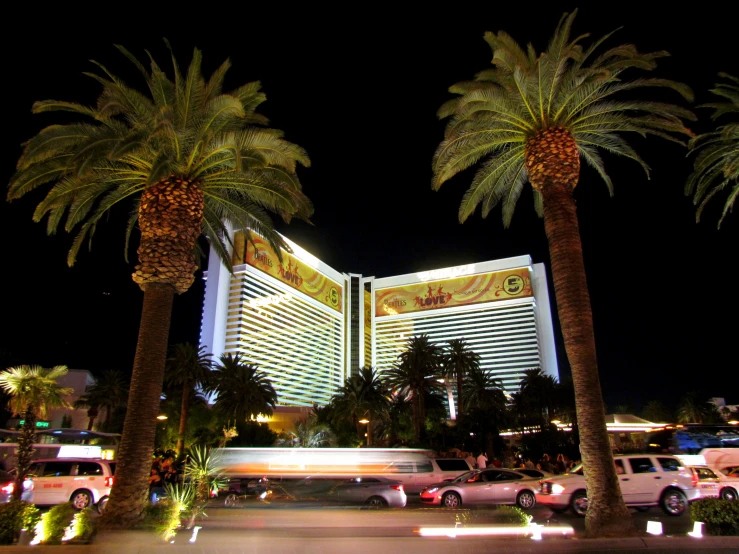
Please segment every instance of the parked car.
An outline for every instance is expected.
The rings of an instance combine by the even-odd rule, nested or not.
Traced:
[[[30,467],[24,486],[23,500],[42,506],[54,505],[69,502],[78,510],[95,505],[101,514],[107,503],[114,477],[116,462],[99,459],[74,458],[37,459]]]
[[[700,490],[694,486],[692,475],[677,457],[643,454],[615,456],[615,462],[622,495],[627,506],[642,509],[660,505],[668,515],[679,516],[686,510],[688,503],[700,498]],[[536,496],[539,503],[547,506],[556,512],[563,512],[570,508],[577,515],[584,516],[587,509],[587,498],[586,485],[582,463],[567,474],[548,478],[540,481],[540,486]]]
[[[513,470],[515,471],[529,477],[532,477],[538,479],[546,479],[555,475],[554,473],[546,472],[536,469],[517,468]]]
[[[433,484],[453,479],[464,473],[468,472],[472,469],[466,460],[462,458],[429,458],[421,461],[408,461],[394,462],[387,468],[391,474],[387,477],[399,481],[407,494],[416,494],[425,488]]]
[[[701,497],[719,497],[726,500],[736,500],[739,487],[739,473],[729,471],[733,468],[723,468],[730,470],[724,474],[724,470],[715,471],[705,466],[690,466],[689,469],[692,474],[694,486],[701,490]]]
[[[536,491],[539,481],[514,470],[491,468],[474,470],[461,475],[449,482],[442,482],[425,488],[420,495],[421,501],[426,504],[441,505],[450,508],[456,508],[463,505],[474,504],[514,504],[524,509],[529,509],[534,507],[536,503]]]
[[[14,475],[5,471],[0,470],[0,503],[6,503],[10,501],[14,490]]]
[[[380,477],[356,477],[339,484],[333,488],[329,497],[343,503],[356,503],[378,508],[385,507],[392,507],[401,508],[406,505],[407,499],[402,483],[396,480],[392,480]]]

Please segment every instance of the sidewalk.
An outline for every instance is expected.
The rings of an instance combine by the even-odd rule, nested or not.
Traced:
[[[94,544],[82,546],[78,545],[19,547],[0,547],[0,554],[51,554],[170,554],[174,552],[188,554],[280,554],[284,553],[299,554],[349,553],[354,554],[410,554],[416,552],[427,554],[502,552],[506,554],[530,553],[609,552],[641,552],[651,554],[675,554],[684,552],[739,553],[739,537],[706,537],[699,539],[688,537],[657,537],[610,539],[575,539],[547,538],[541,541],[526,539],[452,538],[392,537],[335,537],[295,538],[243,531],[222,531],[199,534],[194,545],[189,543],[190,533],[180,533],[173,544],[163,544],[152,533],[125,531],[121,532],[109,532],[99,535]]]

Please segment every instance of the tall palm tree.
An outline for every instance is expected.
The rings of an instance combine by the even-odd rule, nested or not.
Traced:
[[[500,428],[508,421],[507,406],[508,402],[501,382],[495,379],[478,366],[471,369],[467,375],[463,387],[464,409],[473,423],[472,428],[478,429],[486,439],[485,450],[491,459],[494,455],[494,437],[499,435]]]
[[[612,185],[598,150],[630,158],[647,170],[647,166],[621,135],[628,132],[656,136],[679,142],[679,136],[691,134],[680,118],[693,119],[692,113],[673,104],[641,100],[634,94],[644,87],[670,88],[690,100],[690,90],[684,85],[663,79],[649,78],[627,79],[631,70],[652,70],[664,52],[639,53],[634,45],[622,45],[597,53],[609,34],[586,46],[581,44],[588,35],[569,38],[575,13],[563,15],[546,50],[538,55],[532,45],[522,49],[506,32],[484,34],[493,51],[492,68],[479,72],[473,81],[458,83],[449,90],[459,96],[443,105],[438,112],[441,118],[451,117],[443,139],[433,158],[433,189],[437,189],[458,172],[483,161],[459,207],[459,220],[463,222],[481,205],[483,218],[497,205],[501,203],[504,227],[510,224],[514,209],[526,182],[531,182],[537,212],[542,215],[549,246],[555,293],[567,354],[572,370],[581,440],[582,459],[589,469],[586,475],[589,499],[586,526],[592,536],[632,534],[636,532],[620,492],[608,440],[597,365],[591,308],[584,268],[574,192],[579,179],[581,159],[596,170],[611,191]]]
[[[36,422],[38,418],[45,419],[49,410],[55,408],[71,407],[63,396],[73,393],[73,389],[59,386],[57,380],[68,373],[67,366],[56,366],[50,369],[45,369],[39,366],[23,366],[12,367],[0,373],[0,388],[10,396],[9,409],[24,419],[23,425],[18,440],[16,471],[13,499],[19,500],[23,489],[23,484],[34,453],[33,445],[36,439]]]
[[[223,82],[231,63],[226,59],[206,81],[201,69],[201,52],[195,48],[188,70],[183,73],[172,55],[174,79],[170,79],[150,55],[149,70],[124,48],[117,46],[142,75],[146,93],[129,86],[97,62],[100,72],[87,74],[103,87],[96,105],[90,107],[71,102],[48,100],[34,103],[34,113],[65,111],[86,121],[50,126],[26,142],[9,186],[8,199],[13,200],[47,184],[49,189],[32,216],[38,222],[48,215],[47,230],[51,235],[61,228],[76,235],[66,261],[72,266],[81,247],[90,241],[99,223],[115,208],[129,212],[125,243],[137,228],[140,232],[138,263],[132,278],[144,292],[142,315],[114,488],[102,522],[110,527],[129,527],[140,520],[146,503],[149,462],[153,451],[157,411],[162,388],[173,297],[188,290],[194,279],[198,236],[204,235],[229,268],[229,229],[237,228],[262,234],[279,255],[279,247],[289,250],[275,230],[268,211],[276,212],[286,221],[295,216],[307,219],[313,210],[295,174],[296,164],[310,165],[302,148],[284,140],[281,132],[267,127],[267,119],[255,110],[265,99],[258,82],[247,83],[230,92],[223,92]]]
[[[678,423],[709,423],[712,410],[707,402],[703,402],[698,399],[695,394],[687,394],[681,401],[678,406],[676,414]]]
[[[96,380],[94,384],[86,390],[86,394],[95,400],[105,411],[105,417],[101,428],[109,432],[110,428],[112,414],[119,408],[126,406],[129,396],[129,381],[120,370],[105,370]]]
[[[274,408],[277,403],[277,395],[268,377],[260,371],[258,366],[247,362],[240,354],[233,355],[229,353],[220,356],[219,361],[216,365],[207,391],[216,393],[215,408],[219,413],[228,420],[232,419],[237,423],[255,418],[259,415],[271,416]]]
[[[198,348],[190,343],[174,345],[172,355],[168,358],[165,373],[165,381],[168,385],[181,387],[182,395],[178,436],[176,447],[178,453],[183,453],[184,451],[190,400],[196,389],[202,387],[206,388],[212,376],[213,363],[211,359],[212,354],[206,353],[204,345]]]
[[[732,120],[692,139],[690,143],[691,153],[697,153],[694,163],[694,169],[686,184],[686,194],[693,195],[694,202],[698,207],[695,220],[700,221],[701,214],[708,201],[726,188],[731,189],[718,222],[719,227],[739,196],[739,79],[725,73],[718,74],[729,82],[717,83],[711,92],[722,100],[701,106],[715,109],[712,117],[714,121],[727,114]]]
[[[367,446],[373,446],[375,425],[387,416],[390,408],[390,396],[386,386],[373,367],[361,367],[358,373],[346,379],[345,384],[332,399],[335,418],[349,418],[356,428],[358,435],[362,437],[362,419],[367,419]]]
[[[464,379],[469,373],[479,368],[480,358],[479,354],[470,349],[464,339],[451,339],[447,344],[442,356],[442,369],[444,377],[448,379],[456,379],[457,389],[457,417],[461,419],[462,409],[464,402],[463,396],[464,386]]]
[[[412,406],[414,430],[416,441],[420,439],[425,419],[425,396],[439,389],[438,379],[441,373],[442,361],[442,348],[430,342],[427,334],[412,337],[407,341],[406,348],[399,356],[397,364],[384,375],[386,386],[395,393],[410,397]]]
[[[87,431],[93,430],[94,424],[99,414],[102,403],[102,399],[96,397],[88,393],[82,395],[76,400],[74,401],[73,406],[76,409],[87,409],[88,424]]]
[[[555,379],[550,375],[545,374],[540,368],[524,370],[524,376],[520,384],[520,393],[522,401],[527,408],[527,412],[535,417],[535,424],[543,431],[548,428],[551,422],[555,417],[556,409],[557,383]]]

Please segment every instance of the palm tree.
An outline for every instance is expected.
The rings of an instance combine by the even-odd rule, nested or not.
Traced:
[[[345,384],[331,400],[334,407],[334,418],[349,418],[357,430],[358,437],[362,435],[361,419],[367,419],[367,446],[372,446],[375,424],[387,416],[390,406],[390,396],[385,384],[379,377],[376,371],[371,367],[361,367],[358,373],[346,379]]]
[[[712,407],[716,407],[712,403],[701,401],[693,393],[689,393],[681,400],[676,413],[678,423],[712,423]]]
[[[24,422],[18,440],[16,471],[13,498],[19,501],[23,488],[23,484],[34,453],[33,445],[36,439],[36,422],[38,418],[45,419],[49,409],[70,407],[64,396],[72,393],[73,389],[60,387],[56,380],[68,373],[67,366],[56,366],[50,369],[45,369],[39,366],[22,365],[17,367],[12,367],[0,373],[0,388],[10,396],[9,408],[15,414],[23,418]]]
[[[116,46],[140,71],[147,88],[145,94],[129,86],[97,62],[100,74],[87,74],[103,86],[95,107],[54,100],[35,102],[34,113],[65,111],[87,121],[49,126],[27,141],[9,186],[8,199],[13,200],[50,183],[49,190],[32,215],[36,222],[48,215],[47,232],[52,235],[60,228],[76,234],[66,262],[72,266],[82,245],[90,242],[99,223],[116,207],[129,211],[125,243],[137,227],[141,233],[137,265],[132,278],[144,292],[141,321],[115,483],[102,523],[111,527],[129,527],[141,519],[147,496],[148,467],[153,450],[157,413],[163,380],[173,297],[188,290],[194,279],[198,237],[203,233],[229,269],[229,232],[233,227],[261,234],[279,255],[280,247],[290,250],[275,230],[268,211],[276,212],[286,221],[295,216],[308,220],[313,209],[296,176],[296,164],[310,165],[303,149],[283,139],[282,132],[266,127],[267,119],[255,110],[265,99],[258,82],[248,83],[228,93],[223,92],[224,78],[231,64],[227,59],[206,81],[201,71],[201,52],[195,48],[189,68],[183,74],[173,54],[174,79],[170,79],[151,56],[149,70],[122,46]]]
[[[329,425],[319,422],[316,414],[313,413],[296,421],[294,430],[288,431],[285,437],[278,440],[277,446],[301,447],[308,448],[326,447],[335,444],[336,438]]]
[[[647,402],[642,411],[642,416],[649,421],[659,423],[667,423],[671,418],[670,413],[664,404],[658,400],[652,400]]]
[[[535,424],[543,431],[550,426],[552,420],[554,420],[556,411],[557,383],[555,379],[550,375],[545,374],[540,368],[524,370],[524,376],[520,385],[520,394],[522,401],[527,408],[527,414],[535,416]]]
[[[508,402],[501,382],[495,379],[478,366],[471,369],[467,375],[463,389],[464,409],[474,423],[473,428],[478,429],[486,439],[485,450],[491,459],[494,454],[494,437],[499,435],[500,427],[507,421],[507,406]]]
[[[694,163],[694,169],[686,184],[686,194],[693,195],[694,204],[698,206],[695,220],[700,221],[701,214],[708,201],[729,186],[730,192],[718,223],[719,229],[727,213],[732,210],[739,193],[739,79],[725,73],[719,73],[720,77],[727,79],[727,83],[717,83],[711,91],[714,95],[720,97],[723,101],[706,104],[702,107],[714,108],[714,112],[712,117],[714,121],[724,115],[729,115],[733,120],[717,127],[714,131],[704,133],[692,139],[690,143],[691,153],[697,153]]]
[[[102,400],[87,393],[79,397],[73,404],[73,408],[78,409],[87,409],[88,424],[87,431],[93,430],[94,423],[99,414]]]
[[[106,370],[96,380],[94,384],[87,388],[85,392],[74,404],[74,408],[88,408],[88,418],[92,410],[96,418],[102,408],[105,410],[105,417],[101,428],[107,430],[109,426],[112,413],[117,409],[125,405],[129,394],[128,387],[128,383],[120,371],[116,370]],[[88,429],[92,429],[94,418],[92,418],[88,425]]]
[[[165,381],[168,385],[181,387],[182,395],[178,436],[176,447],[178,453],[184,452],[187,423],[191,398],[197,388],[206,388],[212,374],[213,364],[211,358],[212,354],[206,353],[204,346],[197,348],[190,343],[174,345],[172,356],[167,361],[165,372]]]
[[[457,400],[458,412],[457,417],[461,419],[462,407],[464,405],[463,394],[464,387],[463,385],[466,375],[479,368],[480,358],[479,354],[471,350],[464,339],[451,339],[447,344],[442,356],[442,369],[444,377],[448,379],[456,379],[457,387]]]
[[[216,365],[207,391],[216,393],[215,408],[224,417],[229,420],[233,419],[237,424],[255,418],[259,415],[271,416],[274,408],[277,403],[277,395],[268,377],[260,371],[258,366],[249,363],[239,354],[233,355],[229,353],[220,356],[219,361]]]
[[[589,469],[586,475],[589,499],[586,527],[593,537],[636,533],[620,492],[608,440],[597,363],[591,311],[574,196],[579,177],[581,159],[596,170],[611,191],[612,187],[598,150],[630,158],[648,169],[645,163],[621,135],[627,132],[661,137],[678,142],[681,135],[691,135],[680,118],[693,119],[691,112],[668,103],[641,100],[633,94],[643,87],[670,88],[690,99],[690,90],[684,85],[663,79],[650,78],[626,79],[630,70],[652,70],[664,52],[642,54],[632,45],[623,45],[595,54],[609,34],[586,47],[581,44],[588,34],[569,39],[575,13],[563,15],[546,50],[538,55],[532,45],[523,48],[504,32],[484,34],[493,51],[492,68],[480,72],[473,81],[458,83],[449,90],[459,96],[443,105],[438,112],[441,118],[452,117],[433,159],[434,190],[456,174],[484,159],[461,203],[458,218],[463,222],[481,205],[483,218],[498,204],[502,204],[503,226],[509,227],[516,203],[527,181],[531,183],[537,212],[542,215],[548,240],[556,300],[575,389],[582,458]]]
[[[407,341],[406,348],[399,356],[398,363],[383,376],[387,387],[396,394],[410,397],[412,406],[415,440],[419,441],[425,418],[425,396],[439,389],[438,377],[441,373],[442,361],[442,348],[430,342],[426,334],[412,337]]]

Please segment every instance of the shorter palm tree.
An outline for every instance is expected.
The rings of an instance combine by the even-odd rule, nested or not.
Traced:
[[[95,408],[98,410],[104,410],[105,416],[101,426],[103,430],[109,430],[111,419],[111,415],[118,409],[126,405],[128,396],[128,381],[119,370],[106,370],[96,380],[94,384],[87,388],[84,394],[75,403],[75,407],[88,408],[88,415],[91,408]]]
[[[479,435],[485,438],[484,448],[491,458],[494,454],[494,439],[499,436],[500,429],[508,421],[507,406],[507,399],[501,382],[495,379],[478,366],[470,371],[465,380],[463,392],[464,403],[463,407],[469,416],[465,421],[470,420],[472,429],[477,430]]]
[[[15,484],[13,498],[19,500],[23,489],[23,484],[34,453],[33,447],[36,437],[36,424],[37,418],[45,419],[49,409],[71,407],[63,397],[72,393],[73,389],[60,387],[56,380],[68,373],[67,366],[56,366],[50,369],[45,369],[39,366],[30,366],[24,365],[13,368],[9,368],[0,374],[0,387],[11,396],[9,406],[13,413],[23,417],[24,423],[18,441]]]
[[[425,420],[425,396],[440,389],[438,379],[441,373],[442,361],[442,348],[430,342],[427,335],[423,334],[408,339],[406,349],[399,356],[398,363],[384,375],[384,379],[387,386],[394,394],[400,394],[410,398],[412,406],[415,437],[419,441]]]
[[[464,339],[451,339],[447,344],[442,356],[442,372],[445,379],[456,379],[457,389],[457,401],[458,411],[457,416],[461,418],[463,403],[464,378],[472,371],[479,368],[480,362],[480,355],[470,349]]]
[[[282,446],[308,448],[327,447],[335,444],[336,438],[329,425],[319,422],[317,415],[314,413],[296,421],[294,430],[288,431],[286,435],[278,439],[277,446]]]
[[[357,430],[357,434],[361,437],[363,428],[360,420],[367,419],[367,446],[372,446],[376,424],[387,417],[390,406],[390,395],[385,384],[379,377],[376,371],[370,367],[362,367],[358,373],[348,378],[340,391],[333,397],[332,402],[334,409],[334,418],[345,418],[350,419]]]
[[[718,74],[729,82],[717,83],[711,92],[724,101],[706,104],[701,107],[714,108],[713,121],[726,114],[733,119],[709,132],[697,136],[690,141],[691,153],[695,153],[694,169],[686,184],[686,194],[693,195],[694,204],[698,206],[695,220],[699,221],[703,210],[708,202],[717,194],[728,188],[729,194],[718,222],[719,227],[739,196],[739,79],[725,73]]]
[[[213,363],[211,358],[212,354],[206,353],[204,346],[197,348],[189,343],[174,345],[172,355],[168,358],[165,373],[165,383],[169,386],[176,386],[181,387],[182,395],[180,413],[180,418],[176,448],[178,453],[183,453],[185,445],[185,437],[190,404],[192,396],[197,388],[207,389],[212,376]]]
[[[277,395],[268,377],[260,371],[258,366],[247,362],[240,354],[227,354],[221,355],[206,391],[216,393],[215,408],[228,420],[234,419],[237,423],[256,418],[259,415],[271,416],[277,403]]]

